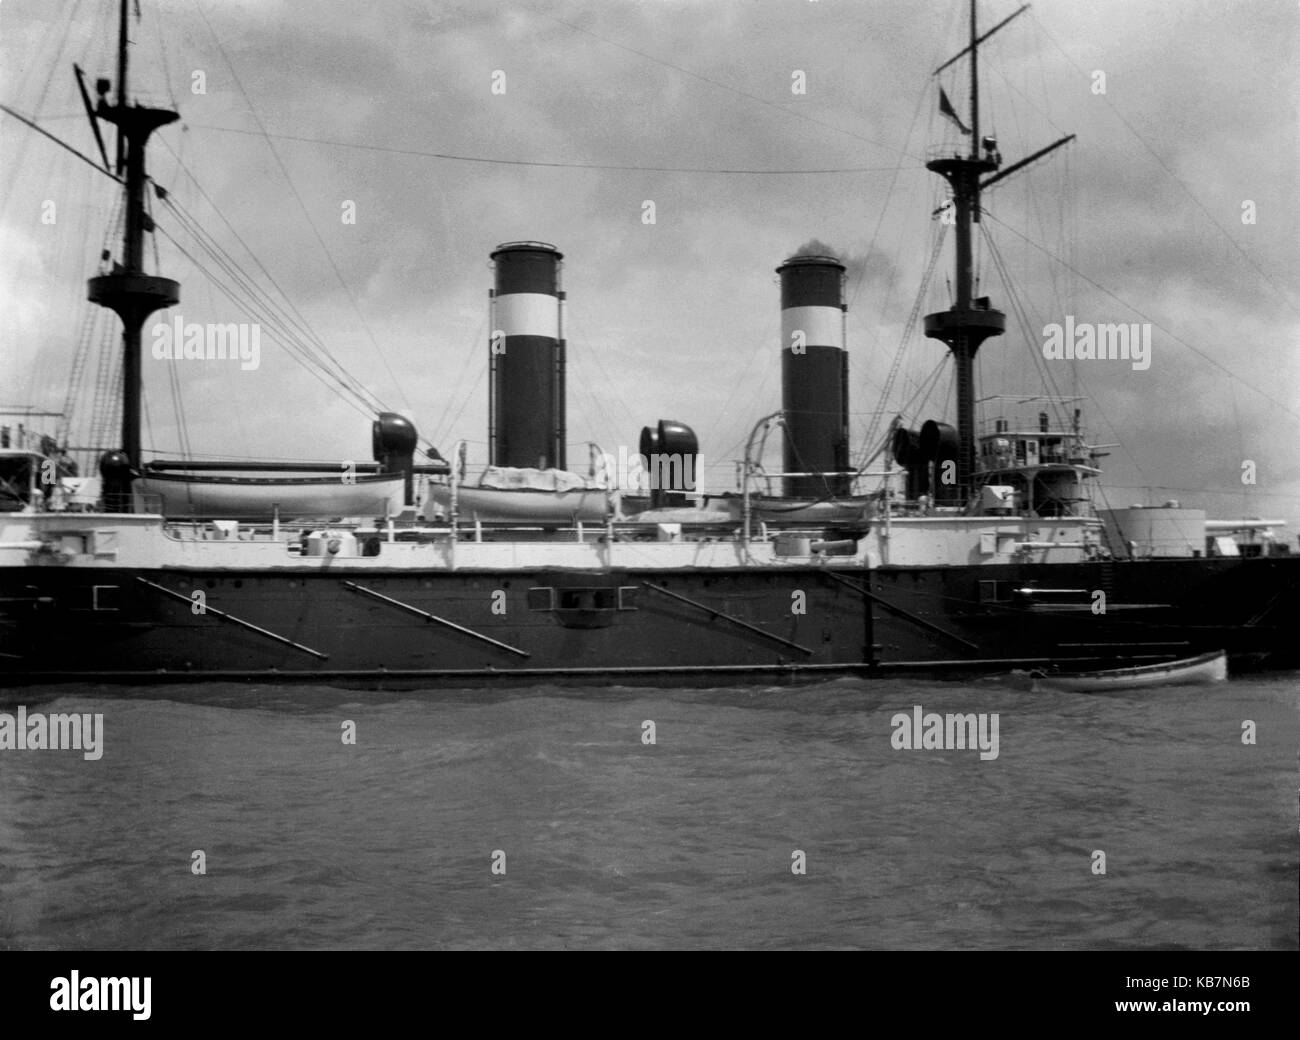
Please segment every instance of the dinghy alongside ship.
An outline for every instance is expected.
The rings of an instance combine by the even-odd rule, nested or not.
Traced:
[[[1145,665],[1086,672],[1031,672],[1034,692],[1047,691],[1088,693],[1118,691],[1177,685],[1211,684],[1226,681],[1228,674],[1227,654],[1220,651],[1185,659]]]

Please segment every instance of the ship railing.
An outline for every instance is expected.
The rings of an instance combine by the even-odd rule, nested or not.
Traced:
[[[395,521],[390,518],[340,520],[336,517],[275,522],[264,520],[201,520],[193,518],[171,518],[163,525],[166,536],[175,541],[195,543],[245,543],[278,544],[293,558],[304,555],[307,536],[324,531],[350,534],[356,537],[361,557],[383,556],[385,545],[453,546],[462,541],[476,544],[502,542],[554,545],[566,542],[607,546],[617,543],[720,541],[737,539],[741,533],[736,518],[681,523],[679,532],[666,538],[661,524],[653,521],[616,520],[590,525],[577,521],[560,525],[465,520],[459,531],[446,522]],[[798,524],[771,524],[754,516],[750,541],[760,544],[770,542],[777,532]]]
[[[995,437],[1043,437],[1067,439],[1082,439],[1082,434],[1080,430],[1049,422],[1048,429],[1043,429],[1037,418],[1020,421],[1004,416],[996,416],[980,422],[976,435],[981,439]]]
[[[615,496],[616,492],[616,474],[611,472],[609,464],[610,456],[603,452],[597,443],[590,440],[587,444],[589,452],[589,478],[595,481],[599,475],[599,482],[605,494],[605,520],[606,536],[609,541],[613,540],[613,524],[616,518],[618,508]],[[579,524],[579,540],[581,540],[581,524]]]
[[[774,428],[785,424],[783,411],[777,411],[759,420],[752,429],[747,439],[742,471],[741,489],[742,493],[742,543],[747,546],[752,539],[752,514],[750,496],[750,480],[756,468],[761,468],[761,460],[768,433]],[[762,436],[757,452],[755,452],[755,440],[761,432]]]
[[[30,428],[24,420],[53,420],[60,430],[66,421],[65,413],[40,409],[33,406],[0,407],[0,448],[33,451],[45,455],[55,455],[58,451],[58,438],[41,429]]]
[[[954,159],[969,159],[969,153],[963,150],[960,143],[950,144],[929,145],[925,149],[925,157],[927,161]]]
[[[161,494],[150,492],[138,492],[134,493],[136,511],[148,514],[162,515],[164,507],[164,500]]]
[[[764,493],[770,497],[776,497],[773,492],[772,481],[785,478],[824,478],[828,479],[850,477],[850,496],[857,496],[878,494],[881,488],[875,485],[868,490],[861,489],[860,485],[866,480],[888,480],[898,476],[899,469],[871,470],[784,471],[770,471],[760,465],[756,465],[751,468],[751,478],[756,481],[763,481]],[[735,463],[738,482],[743,480],[744,463],[737,459]]]
[[[897,475],[899,470],[884,470],[860,471],[851,469],[841,470],[809,471],[770,471],[758,466],[756,475],[768,481],[781,478],[797,478],[824,477],[828,479],[839,477],[850,477],[855,482],[859,480],[884,478]]]
[[[761,464],[756,463],[750,467],[749,475],[753,481],[761,481],[763,489],[762,493],[768,496],[773,496],[772,479],[774,474],[768,473]],[[743,486],[745,478],[746,463],[742,460],[733,460],[735,469],[735,479],[737,486]]]
[[[458,537],[459,516],[458,509],[458,496],[459,488],[466,475],[468,443],[465,439],[459,439],[453,448],[451,472],[448,474],[449,496],[448,519],[451,539],[454,544]]]

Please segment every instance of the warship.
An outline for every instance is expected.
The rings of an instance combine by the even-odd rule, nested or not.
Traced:
[[[843,258],[799,253],[779,263],[781,410],[756,417],[732,489],[704,488],[691,416],[644,420],[636,455],[618,461],[594,452],[572,469],[566,430],[566,305],[560,248],[541,241],[507,241],[490,253],[488,466],[472,474],[462,440],[444,452],[422,441],[409,417],[385,410],[371,421],[371,463],[146,458],[141,427],[144,352],[248,360],[258,345],[234,326],[205,336],[169,319],[146,345],[144,323],[180,301],[180,284],[149,268],[147,243],[168,193],[148,176],[147,148],[178,114],[129,100],[126,0],[121,2],[116,80],[100,79],[95,103],[76,72],[103,163],[83,157],[113,181],[124,211],[121,234],[88,282],[87,299],[120,320],[120,425],[80,468],[58,416],[16,408],[0,427],[0,676],[6,684],[245,680],[370,685],[772,683],[837,676],[965,675],[1041,667],[1094,670],[1226,652],[1234,669],[1300,666],[1300,562],[1270,519],[1213,519],[1180,503],[1099,510],[1095,503],[1105,445],[1090,444],[1078,399],[1045,395],[976,397],[975,361],[983,344],[1004,334],[1008,317],[978,290],[972,244],[986,190],[1065,145],[1069,136],[1005,166],[995,139],[982,135],[978,67],[981,44],[1014,16],[982,33],[971,0],[968,45],[951,60],[969,68],[969,110],[962,115],[942,90],[939,109],[962,129],[959,146],[933,150],[925,166],[944,183],[943,222],[953,247],[950,306],[915,318],[951,358],[954,419],[896,416],[857,459],[850,450],[850,381]],[[1117,326],[1100,350],[1139,359],[1141,336]],[[782,439],[781,469],[764,466],[769,436]],[[116,129],[119,154],[111,165],[99,124]]]

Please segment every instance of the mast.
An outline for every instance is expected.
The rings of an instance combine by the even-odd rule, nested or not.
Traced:
[[[980,36],[977,31],[976,0],[970,0],[969,45],[933,71],[938,74],[968,52],[970,56],[970,131],[970,149],[965,158],[959,152],[927,162],[926,167],[944,177],[950,185],[955,212],[956,250],[956,302],[947,310],[925,316],[925,336],[943,341],[953,353],[956,381],[957,426],[959,449],[955,486],[936,473],[935,488],[939,502],[967,505],[974,491],[974,475],[976,471],[975,410],[973,372],[975,355],[984,340],[1005,332],[1005,314],[991,307],[989,296],[973,298],[972,224],[981,222],[981,192],[1074,139],[1072,133],[1001,170],[1001,156],[993,137],[981,137],[978,80],[978,46],[1029,8],[1026,3]]]
[[[976,29],[976,5],[975,0],[970,1],[970,47],[971,51],[970,72],[971,85],[970,89],[972,126],[971,135],[971,158],[977,158],[977,148],[979,141],[978,57],[978,39]]]
[[[127,105],[128,41],[128,16],[126,0],[121,0],[119,14],[118,66],[117,81],[117,106],[123,108]],[[125,148],[123,130],[119,125],[117,140],[117,148],[115,166],[115,171],[120,178],[123,170]]]
[[[982,142],[979,136],[978,43],[975,0],[970,0],[971,140],[969,155],[963,158],[959,153],[927,162],[927,168],[945,177],[951,186],[955,211],[956,251],[956,301],[950,309],[925,316],[925,335],[945,342],[952,353],[955,365],[959,451],[955,483],[937,473],[935,485],[938,500],[965,506],[973,492],[973,477],[975,470],[975,414],[973,371],[975,354],[985,339],[1004,333],[1006,314],[991,308],[988,297],[973,299],[973,270],[971,240],[972,223],[979,220],[981,177],[999,168],[995,145]]]
[[[125,164],[126,217],[120,261],[115,261],[110,273],[88,279],[88,300],[115,311],[123,324],[123,403],[120,451],[106,453],[100,463],[106,509],[128,513],[132,508],[130,485],[141,468],[142,325],[150,313],[179,303],[179,285],[176,281],[144,273],[144,234],[155,227],[145,208],[147,142],[153,131],[179,118],[175,111],[128,105],[127,1],[121,0],[119,23],[118,74],[116,105],[109,105],[107,81],[98,81],[99,99],[95,115],[118,127],[118,170]]]

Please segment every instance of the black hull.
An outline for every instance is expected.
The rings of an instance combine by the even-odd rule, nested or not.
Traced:
[[[1059,662],[1088,666],[1167,659],[1226,649],[1235,667],[1300,668],[1300,557],[826,570],[822,568],[591,572],[205,571],[25,567],[0,569],[0,680],[9,685],[61,682],[303,681],[347,685],[626,684],[808,681],[838,675],[967,675]],[[1105,593],[1106,612],[1096,612],[1097,590]],[[194,592],[203,592],[205,611],[192,606]]]

